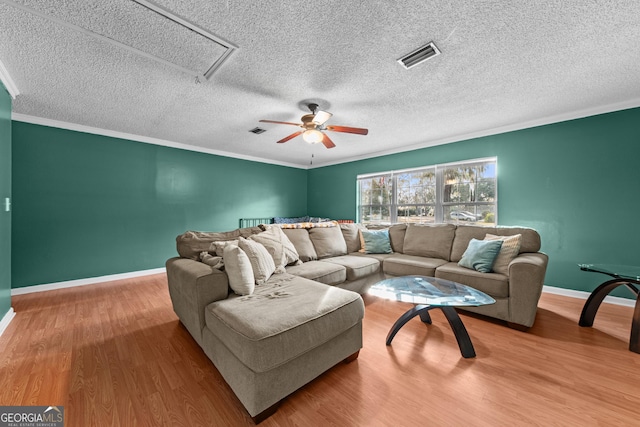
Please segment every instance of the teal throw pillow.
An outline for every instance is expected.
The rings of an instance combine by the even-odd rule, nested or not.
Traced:
[[[390,242],[388,229],[383,229],[381,230],[361,230],[364,246],[364,252],[370,254],[385,254],[392,253]]]
[[[483,240],[471,239],[466,250],[458,264],[463,267],[464,267],[476,270],[480,272],[487,273],[492,271],[492,266],[496,258],[500,251],[502,245],[502,241],[496,240]]]

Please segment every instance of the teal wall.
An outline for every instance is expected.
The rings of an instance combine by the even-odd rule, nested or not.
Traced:
[[[175,236],[188,229],[217,231],[236,228],[239,217],[297,216],[306,214],[344,219],[356,216],[356,175],[493,156],[498,157],[499,224],[534,227],[542,234],[543,250],[551,257],[545,284],[563,288],[590,291],[606,277],[577,270],[577,262],[640,263],[636,246],[640,235],[636,218],[640,205],[637,195],[640,181],[636,168],[640,153],[640,108],[627,110],[328,167],[305,170],[258,163],[13,121],[13,218],[12,285],[18,287],[163,267],[165,259],[175,254]],[[5,290],[0,289],[0,310],[11,302]],[[2,99],[2,113],[6,118],[10,110],[10,98]],[[629,296],[625,290],[615,295]]]
[[[11,197],[11,115],[12,99],[1,82],[0,84],[0,321],[8,313],[11,307],[11,212],[6,212],[4,202],[6,197]]]
[[[212,155],[20,122],[13,122],[13,241],[12,276],[13,288],[163,267],[166,259],[176,255],[175,237],[186,230],[221,231],[237,228],[240,217],[296,216],[307,214],[307,170],[297,169]]]
[[[581,272],[575,265],[582,262],[595,262],[640,265],[640,229],[638,217],[640,210],[640,173],[637,168],[640,157],[640,107],[596,116],[380,157],[310,170],[308,176],[308,211],[314,215],[338,218],[356,218],[356,175],[493,156],[498,157],[498,224],[529,226],[538,230],[542,238],[542,250],[551,257],[545,283],[550,286],[589,291],[607,278],[603,275]],[[624,290],[615,294],[628,297],[631,293]]]

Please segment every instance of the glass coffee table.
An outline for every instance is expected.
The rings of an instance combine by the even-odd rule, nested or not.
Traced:
[[[614,289],[620,286],[625,286],[635,294],[636,300],[630,336],[629,346],[629,350],[636,353],[640,353],[640,291],[638,287],[640,284],[640,267],[634,266],[607,264],[578,264],[581,270],[590,272],[601,273],[613,278],[606,281],[597,287],[589,296],[583,308],[578,325],[585,327],[589,327],[593,326],[595,316],[604,298]]]
[[[431,324],[431,318],[428,312],[432,309],[437,308],[441,309],[448,321],[453,331],[459,346],[463,358],[471,358],[476,356],[474,348],[464,325],[454,307],[480,306],[496,303],[493,298],[471,287],[455,282],[433,277],[421,276],[402,276],[387,279],[377,283],[369,289],[368,294],[390,300],[412,303],[416,305],[406,312],[394,323],[386,338],[386,345],[390,345],[397,332],[412,318],[419,315],[421,320],[427,324]]]

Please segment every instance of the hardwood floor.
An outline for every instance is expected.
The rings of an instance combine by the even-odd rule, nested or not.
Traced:
[[[584,301],[545,293],[541,300],[536,323],[527,333],[512,330],[501,323],[460,312],[478,354],[475,359],[462,359],[450,326],[439,309],[431,312],[434,324],[427,326],[417,318],[405,325],[388,348],[384,343],[389,327],[410,305],[365,296],[364,345],[356,362],[338,365],[285,400],[277,412],[260,426],[391,426],[638,425],[640,415],[640,355],[627,350],[633,308],[603,304],[592,328],[581,328],[576,324]],[[12,304],[17,314],[0,339],[0,405],[57,405],[65,407],[66,426],[251,426],[252,421],[219,374],[173,313],[164,274],[102,284],[15,296]]]

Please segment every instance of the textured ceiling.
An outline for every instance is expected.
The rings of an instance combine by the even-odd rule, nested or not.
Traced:
[[[311,2],[262,0],[258,2],[195,0],[153,0],[155,4],[190,23],[239,47],[209,79],[200,79],[170,64],[201,73],[225,50],[204,37],[128,0],[0,0],[0,58],[20,91],[13,108],[17,116],[58,121],[161,140],[202,150],[308,168],[313,153],[313,167],[453,141],[458,139],[619,108],[640,107],[640,3],[636,0],[599,1],[579,0],[533,2],[481,1],[356,1],[324,0]],[[260,119],[299,122],[305,100],[318,100],[322,108],[335,114],[327,124],[369,128],[369,136],[328,133],[338,147],[329,150],[296,138],[282,145],[274,142],[296,131],[297,127],[259,123]],[[407,71],[395,60],[432,40],[443,53]],[[162,59],[165,63],[110,43],[111,39]],[[247,132],[258,125],[268,131],[259,135]]]

